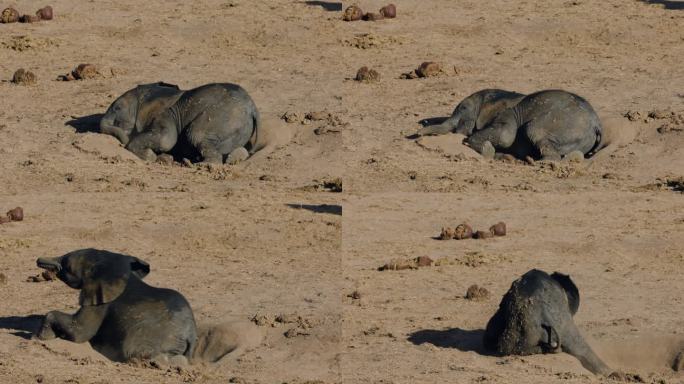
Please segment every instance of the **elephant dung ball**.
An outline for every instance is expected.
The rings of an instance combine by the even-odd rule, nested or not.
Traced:
[[[473,230],[471,226],[465,223],[462,223],[456,227],[453,238],[459,240],[472,238],[473,236]]]
[[[40,9],[35,14],[43,20],[52,20],[53,18],[53,11],[52,7],[48,5]]]
[[[423,267],[432,265],[433,261],[430,257],[426,256],[420,256],[414,259],[415,262],[418,267]]]
[[[465,297],[466,299],[474,301],[482,301],[488,299],[490,294],[488,290],[483,287],[479,287],[479,286],[475,284],[470,286],[467,290]]]
[[[489,231],[476,231],[473,237],[477,239],[488,239],[493,237],[494,235]]]
[[[37,77],[33,72],[20,68],[13,74],[12,82],[16,84],[23,85],[34,85],[37,81]]]
[[[393,4],[388,4],[380,9],[380,13],[383,17],[388,18],[395,18],[396,16],[396,6]]]
[[[97,68],[91,64],[79,64],[72,72],[74,78],[78,80],[82,80],[95,78],[98,74]]]
[[[369,21],[376,21],[384,19],[384,17],[382,14],[378,13],[368,12],[370,13],[366,13],[363,17],[364,20]]]
[[[17,10],[13,8],[5,8],[2,12],[1,16],[0,17],[0,22],[3,23],[13,23],[18,21],[20,17],[20,16]]]
[[[355,79],[357,81],[366,83],[377,82],[380,78],[380,74],[376,70],[363,66],[357,72]]]
[[[17,207],[7,212],[7,217],[12,221],[22,221],[24,217],[23,209],[21,207]]]
[[[489,228],[490,232],[495,236],[505,236],[506,234],[506,224],[503,222],[499,222]]]
[[[23,15],[19,18],[19,22],[24,23],[31,23],[38,22],[41,20],[40,16],[34,15]]]
[[[453,228],[449,227],[443,227],[440,234],[439,239],[442,240],[449,240],[454,238],[455,232]]]
[[[351,5],[345,9],[342,20],[347,21],[354,21],[361,20],[363,16],[363,12],[359,6],[355,5]]]
[[[46,270],[41,273],[41,277],[46,281],[52,281],[56,279],[57,278],[55,272],[48,270]]]
[[[416,70],[416,74],[420,77],[430,77],[438,75],[441,72],[441,68],[439,64],[435,62],[423,62]]]

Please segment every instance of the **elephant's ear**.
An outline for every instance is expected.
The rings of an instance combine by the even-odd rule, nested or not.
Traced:
[[[574,316],[578,310],[580,302],[580,298],[579,291],[577,287],[568,275],[563,274],[555,272],[550,276],[559,283],[564,290],[566,294],[568,300],[570,311]]]
[[[139,276],[138,273],[144,272],[143,276],[149,272],[149,265],[134,257],[122,255],[104,251],[101,251],[94,259],[88,270],[84,271],[83,283],[81,289],[79,302],[81,306],[94,306],[109,303],[113,301],[122,294],[125,289],[132,274]]]
[[[135,275],[139,278],[142,279],[149,274],[150,270],[150,265],[146,262],[133,256],[129,256],[130,260],[131,269],[131,273]]]

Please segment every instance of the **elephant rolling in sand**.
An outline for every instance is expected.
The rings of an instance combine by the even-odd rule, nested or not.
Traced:
[[[469,136],[475,131],[482,129],[502,111],[514,106],[526,96],[517,92],[513,92],[499,89],[485,89],[472,94],[461,101],[455,108],[451,116],[441,124],[424,127],[418,131],[418,135],[440,135],[452,132]]]
[[[599,118],[590,104],[580,96],[561,90],[545,90],[528,95],[515,105],[502,111],[483,128],[474,132],[465,139],[465,143],[485,157],[493,157],[496,152],[508,153],[522,159],[528,156],[539,159],[555,161],[572,152],[579,152],[583,155],[591,154],[600,147],[602,136],[602,126]]]
[[[197,361],[215,362],[230,353],[240,352],[261,340],[252,330],[240,325],[227,324],[205,327],[198,331],[191,307],[183,295],[173,290],[149,286],[142,280],[150,271],[150,265],[135,257],[94,249],[80,249],[55,258],[40,258],[36,261],[39,267],[55,272],[58,278],[72,288],[80,290],[79,309],[74,315],[52,310],[45,316],[42,324],[36,335],[41,340],[59,338],[79,343],[88,341],[93,348],[113,361],[150,360],[180,364]]]
[[[169,153],[177,157],[184,157],[192,160],[214,163],[231,162],[244,159],[249,156],[246,145],[253,151],[260,127],[260,118],[256,105],[244,89],[237,85],[228,83],[216,83],[208,84],[186,91],[181,90],[175,85],[160,82],[141,85],[126,92],[114,101],[100,121],[100,132],[115,136],[129,150],[144,160],[153,161],[159,154]]]
[[[585,368],[595,374],[607,375],[613,372],[595,353],[579,332],[573,321],[573,317],[579,307],[580,298],[578,289],[568,276],[558,273],[548,274],[534,268],[515,281],[500,303],[499,309],[488,322],[483,340],[485,348],[498,355],[529,355],[533,354],[565,352],[577,358]]]

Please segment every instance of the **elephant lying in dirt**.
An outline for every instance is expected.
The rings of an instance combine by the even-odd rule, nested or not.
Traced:
[[[175,85],[160,82],[141,85],[128,91],[114,101],[100,121],[100,132],[115,136],[132,152],[142,159],[152,161],[161,153],[170,153],[176,157],[183,157],[193,160],[213,163],[232,162],[245,159],[250,155],[245,148],[248,144],[252,152],[260,129],[260,118],[256,105],[244,89],[237,85],[226,83],[212,83],[187,91],[182,91]]]
[[[568,276],[556,272],[551,275],[539,270],[533,269],[514,282],[508,292],[504,295],[498,310],[488,322],[483,340],[485,348],[499,355],[529,355],[533,354],[565,352],[574,356],[581,362],[583,366],[595,374],[607,375],[612,373],[611,369],[597,356],[579,332],[573,321],[573,317],[579,307],[579,290]]]
[[[556,161],[573,152],[577,152],[583,155],[591,154],[600,148],[602,136],[602,126],[599,118],[589,103],[579,96],[562,90],[545,90],[525,96],[511,92],[499,90],[483,90],[468,97],[459,104],[451,117],[441,125],[421,129],[418,134],[439,134],[454,131],[468,136],[464,142],[486,158],[494,157],[496,152],[507,153],[522,159],[528,156],[538,159]]]
[[[144,359],[182,364],[198,360],[213,362],[234,351],[244,349],[239,335],[235,335],[235,331],[247,334],[252,332],[246,328],[232,328],[219,325],[198,331],[190,305],[182,295],[174,290],[152,287],[141,281],[150,271],[150,265],[135,257],[94,249],[82,249],[54,258],[40,258],[36,261],[39,267],[55,272],[58,278],[72,288],[80,289],[79,310],[73,315],[53,310],[47,314],[36,336],[43,341],[57,337],[78,343],[88,341],[93,348],[111,360],[123,362]]]

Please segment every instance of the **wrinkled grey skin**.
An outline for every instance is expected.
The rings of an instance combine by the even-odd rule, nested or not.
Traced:
[[[174,290],[151,287],[141,280],[149,273],[149,264],[135,257],[94,249],[82,249],[54,258],[40,258],[36,261],[39,267],[56,272],[58,278],[72,288],[80,290],[79,310],[73,315],[53,310],[47,314],[36,336],[42,340],[48,340],[56,337],[78,343],[89,342],[94,349],[113,361],[125,362],[134,359],[172,360],[187,362],[191,356],[197,341],[197,332],[192,310],[184,297]]]
[[[561,90],[547,90],[528,95],[514,106],[503,111],[482,129],[475,132],[466,139],[465,143],[485,157],[492,157],[496,151],[511,154],[519,158],[531,157],[544,160],[558,161],[564,156],[574,151],[578,151],[586,155],[598,148],[601,142],[602,128],[599,118],[589,103],[577,95]]]
[[[526,96],[519,93],[498,89],[485,89],[472,94],[460,102],[454,110],[450,118],[440,124],[421,128],[418,132],[419,135],[440,135],[452,132],[469,136],[475,131],[482,129],[502,111],[514,106]]]
[[[177,86],[161,82],[141,85],[128,91],[113,102],[101,120],[100,125],[101,132],[117,137],[126,148],[144,160],[154,161],[158,154],[170,153],[177,157],[185,157],[190,159],[213,163],[221,163],[232,153],[244,152],[244,147],[249,143],[253,150],[260,126],[260,118],[256,105],[244,89],[237,85],[226,83],[212,83],[187,91],[180,90]]]
[[[483,340],[485,348],[499,355],[524,355],[565,352],[574,356],[593,374],[607,375],[613,372],[593,351],[580,334],[573,321],[573,316],[579,308],[579,291],[569,276],[558,273],[550,275],[542,271],[533,269],[514,282],[509,290],[504,296],[496,313],[488,322]]]

